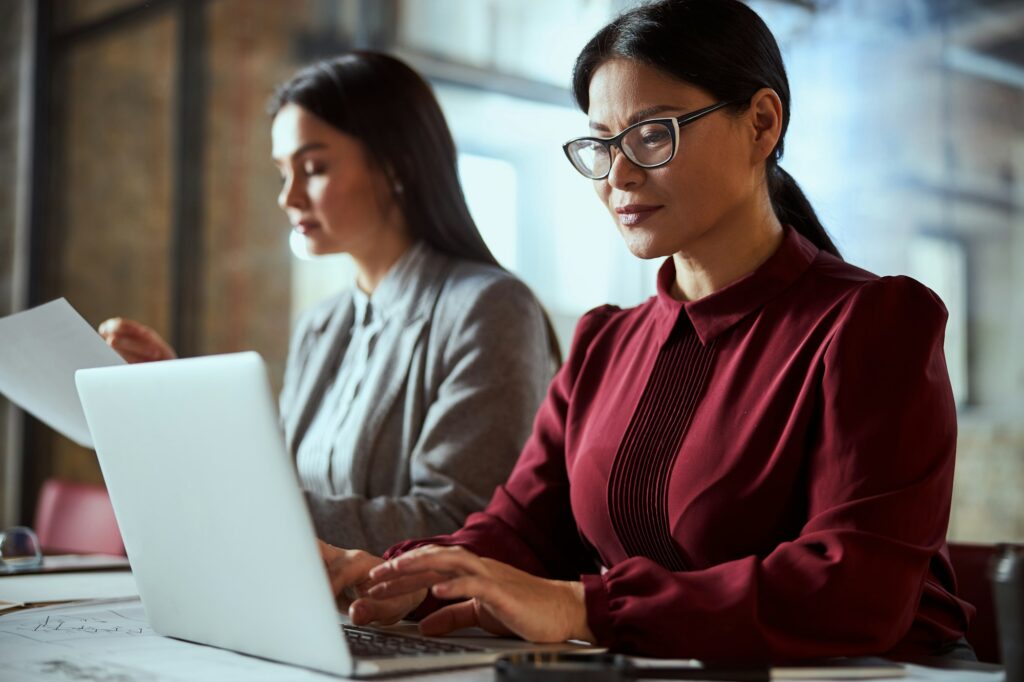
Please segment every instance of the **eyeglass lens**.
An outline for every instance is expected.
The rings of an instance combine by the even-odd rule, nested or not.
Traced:
[[[570,145],[570,151],[574,164],[582,174],[593,177],[601,177],[608,172],[610,165],[610,157],[608,148],[593,140],[577,140]]]
[[[651,166],[666,162],[672,155],[672,131],[668,124],[661,122],[651,122],[636,127],[629,131],[622,139],[623,150],[629,159],[642,166]]]
[[[643,124],[629,130],[620,140],[620,147],[629,160],[642,167],[652,167],[665,163],[671,158],[673,150],[673,132],[668,122],[658,121]],[[592,177],[603,177],[610,169],[611,159],[609,146],[593,140],[584,139],[573,142],[570,149],[574,163],[583,174]]]

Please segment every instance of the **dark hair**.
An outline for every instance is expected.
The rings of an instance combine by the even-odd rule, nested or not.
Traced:
[[[338,130],[359,139],[373,162],[389,176],[393,200],[399,209],[412,236],[425,242],[437,250],[459,258],[501,267],[485,243],[470,214],[458,177],[456,147],[437,100],[427,82],[404,62],[385,54],[371,51],[354,51],[309,65],[277,88],[267,108],[272,118],[289,102],[300,106]],[[560,362],[561,352],[550,320],[545,314],[550,346],[556,362]]]
[[[576,61],[572,84],[575,100],[583,111],[589,110],[589,84],[594,73],[605,61],[614,58],[626,58],[639,61],[708,92],[721,101],[740,101],[733,110],[742,110],[749,106],[749,99],[761,88],[772,88],[781,100],[783,113],[781,133],[776,146],[766,162],[766,178],[771,203],[780,222],[790,225],[821,249],[839,257],[839,252],[796,181],[779,166],[790,116],[790,90],[784,65],[776,40],[760,17],[740,0],[659,0],[625,12],[598,32],[585,46]]]

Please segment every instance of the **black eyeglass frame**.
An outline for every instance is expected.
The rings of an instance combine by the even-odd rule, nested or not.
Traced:
[[[613,163],[609,162],[607,171],[598,177],[583,172],[575,162],[569,149],[570,145],[582,141],[593,142],[603,147],[611,160],[611,148],[615,146],[632,164],[645,169],[652,169],[666,165],[672,161],[678,149],[679,130],[707,115],[725,107],[742,103],[747,100],[732,100],[719,102],[678,117],[657,118],[640,121],[627,127],[614,136],[607,138],[584,136],[571,139],[562,145],[563,151],[575,170],[585,177],[592,180],[601,180],[607,178],[610,173]],[[649,165],[638,162],[622,147],[621,140],[635,128],[653,123],[661,123],[666,125],[670,132],[672,140],[672,152],[666,160]]]

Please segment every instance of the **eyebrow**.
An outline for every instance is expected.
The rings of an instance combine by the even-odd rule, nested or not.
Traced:
[[[659,113],[672,110],[678,111],[682,108],[677,105],[662,104],[646,108],[633,113],[627,120],[627,127]],[[607,126],[601,123],[590,121],[590,129],[605,132],[611,132]]]
[[[327,148],[326,144],[319,142],[310,142],[300,147],[288,156],[291,158],[295,158],[300,157],[308,152]],[[271,156],[271,159],[275,164],[280,165],[285,160],[280,158]]]

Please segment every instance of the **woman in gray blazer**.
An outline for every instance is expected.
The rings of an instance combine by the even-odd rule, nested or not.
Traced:
[[[380,552],[402,539],[454,532],[469,513],[483,508],[497,485],[505,480],[530,431],[532,419],[560,357],[550,322],[529,288],[497,264],[472,221],[458,181],[455,146],[435,97],[424,80],[401,61],[379,53],[355,52],[305,68],[278,89],[271,101],[273,156],[284,180],[278,202],[313,254],[349,253],[358,267],[355,286],[303,313],[292,338],[280,402],[282,425],[320,537],[332,544]],[[151,329],[133,321],[115,317],[99,326],[108,343],[130,362],[175,358],[174,350]]]

